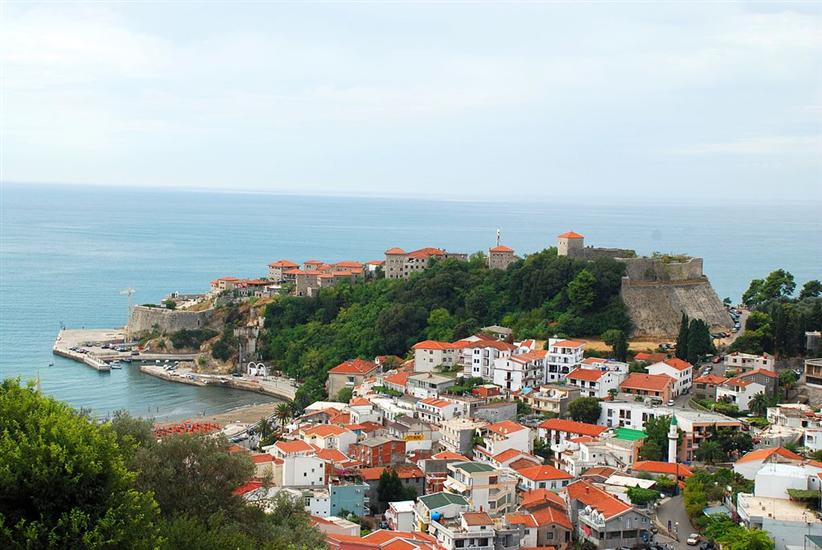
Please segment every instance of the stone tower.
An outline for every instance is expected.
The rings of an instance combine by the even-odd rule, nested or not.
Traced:
[[[558,255],[563,256],[578,257],[582,255],[584,250],[584,237],[581,235],[572,231],[569,231],[558,236]]]
[[[668,463],[674,463],[678,462],[677,457],[677,452],[678,430],[676,415],[671,415],[671,420],[668,435]]]

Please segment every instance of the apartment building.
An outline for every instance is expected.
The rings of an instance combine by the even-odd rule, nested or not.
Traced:
[[[672,358],[647,366],[647,372],[651,375],[666,375],[671,377],[674,381],[672,388],[673,397],[689,392],[693,382],[693,366],[686,361],[676,358]]]
[[[534,412],[541,413],[549,413],[560,417],[565,416],[568,410],[568,404],[581,396],[581,390],[577,387],[570,385],[549,384],[540,386],[538,390],[523,391],[518,398],[531,407]]]
[[[581,364],[584,358],[584,342],[571,340],[557,339],[549,339],[547,349],[548,353],[545,360],[547,368],[546,382],[550,383],[564,380],[567,375]]]
[[[431,372],[439,366],[442,366],[450,368],[456,365],[461,358],[461,346],[446,342],[427,340],[416,344],[412,348],[414,351],[414,372],[418,373],[425,372]]]
[[[624,380],[625,375],[618,372],[601,370],[596,368],[592,368],[581,367],[573,370],[566,377],[566,383],[580,390],[580,395],[586,397],[594,397],[602,399],[608,396],[611,390],[618,391],[620,383]]]
[[[385,251],[385,261],[383,265],[386,279],[406,279],[415,273],[418,273],[428,268],[432,259],[440,260],[449,259],[455,259],[461,261],[467,261],[468,255],[464,253],[453,253],[440,248],[428,247],[408,252],[398,247],[394,247]]]
[[[548,353],[544,350],[534,350],[523,354],[499,358],[494,361],[493,383],[511,391],[519,391],[527,387],[538,387],[546,383],[546,365],[545,360]]]
[[[771,371],[775,371],[775,359],[772,355],[765,353],[761,355],[756,355],[738,352],[733,352],[724,356],[723,363],[726,370],[733,370],[738,374],[749,371],[761,369]]]
[[[447,465],[449,473],[444,483],[444,487],[446,491],[464,496],[469,503],[471,510],[476,511],[485,511],[493,515],[499,515],[512,511],[516,503],[516,493],[517,479],[507,472],[498,470],[489,464],[477,462],[454,462]]]
[[[464,376],[476,378],[480,377],[487,381],[493,381],[495,361],[498,359],[510,357],[516,348],[513,345],[503,341],[479,340],[463,344],[461,351],[462,355],[461,360],[464,367]]]
[[[651,519],[647,514],[636,509],[603,490],[586,481],[578,481],[566,487],[563,491],[567,496],[570,512],[570,519],[576,527],[576,534],[579,539],[590,542],[600,549],[626,547],[630,548],[642,545],[652,537],[651,530],[653,526]]]

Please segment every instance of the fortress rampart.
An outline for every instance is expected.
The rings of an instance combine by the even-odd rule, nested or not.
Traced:
[[[132,310],[128,323],[128,331],[131,336],[138,336],[149,333],[155,330],[159,332],[168,334],[184,330],[194,330],[209,327],[213,321],[215,310],[211,309],[202,311],[184,311],[172,310],[162,307],[135,306]]]

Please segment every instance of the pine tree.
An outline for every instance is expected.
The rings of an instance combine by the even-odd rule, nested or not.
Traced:
[[[688,317],[683,311],[679,332],[676,343],[676,357],[680,359],[686,360],[688,353],[688,342],[689,322]]]

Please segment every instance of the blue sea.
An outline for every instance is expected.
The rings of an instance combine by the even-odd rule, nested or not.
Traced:
[[[634,248],[640,253],[680,251],[705,258],[704,268],[719,295],[737,300],[751,280],[781,266],[794,274],[798,282],[822,277],[822,218],[819,203],[797,205],[749,204],[736,206],[598,202],[589,198],[574,202],[439,201],[399,198],[329,197],[92,187],[5,184],[0,190],[0,377],[40,378],[43,390],[77,407],[87,407],[99,416],[124,407],[135,414],[169,419],[222,411],[267,399],[252,393],[169,383],[139,373],[135,368],[103,374],[50,353],[61,323],[69,327],[111,327],[125,325],[128,301],[119,291],[132,286],[136,303],[156,302],[171,291],[205,292],[211,280],[223,275],[264,276],[268,262],[278,259],[340,261],[381,259],[383,250],[395,246],[411,249],[429,245],[470,252],[493,246],[497,228],[501,229],[503,242],[523,255],[555,244],[557,234],[570,230],[584,234],[589,245]]]

